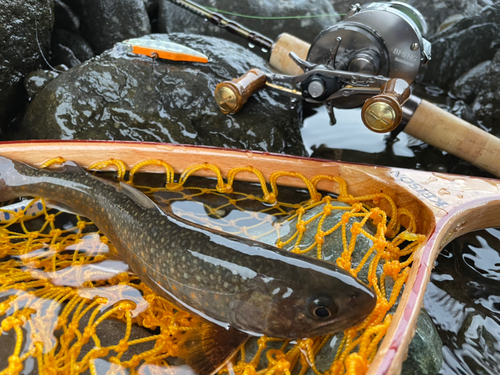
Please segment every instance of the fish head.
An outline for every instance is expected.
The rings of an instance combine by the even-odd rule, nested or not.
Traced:
[[[321,267],[316,267],[316,262],[309,260],[304,268],[297,268],[291,278],[274,278],[269,282],[270,277],[265,277],[267,281],[264,288],[255,288],[251,294],[235,307],[232,314],[235,318],[234,326],[251,333],[286,339],[313,337],[339,332],[361,323],[375,307],[377,299],[373,290],[346,272],[333,265],[321,261]]]

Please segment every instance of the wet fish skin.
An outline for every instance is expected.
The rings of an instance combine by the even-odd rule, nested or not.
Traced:
[[[24,196],[38,196],[60,202],[92,220],[110,240],[133,271],[151,288],[174,303],[219,325],[235,328],[251,334],[283,338],[309,337],[342,331],[361,322],[375,306],[376,298],[372,290],[333,264],[283,251],[272,246],[226,234],[197,225],[160,210],[151,200],[137,190],[123,183],[115,184],[89,174],[71,161],[58,170],[41,170],[0,156],[0,193],[3,200]]]

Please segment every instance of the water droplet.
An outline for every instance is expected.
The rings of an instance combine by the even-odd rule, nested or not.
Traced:
[[[204,20],[206,22],[208,22],[208,18],[205,17]]]
[[[255,44],[254,44],[250,42],[249,41],[248,46],[251,50],[252,49],[255,47]]]
[[[444,93],[444,90],[437,86],[432,85],[429,85],[425,86],[425,91],[432,96],[434,96],[436,97]]]
[[[245,153],[248,158],[253,158],[254,155],[253,152],[252,152],[248,150],[246,150]]]
[[[442,188],[438,191],[438,194],[442,196],[447,195],[451,195],[450,191],[446,190],[448,189]]]

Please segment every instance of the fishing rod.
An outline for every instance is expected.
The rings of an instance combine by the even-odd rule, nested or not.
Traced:
[[[223,28],[229,32],[245,39],[254,46],[260,47],[263,52],[267,52],[270,51],[274,43],[272,39],[266,37],[255,31],[251,30],[236,22],[227,18],[220,14],[209,10],[189,0],[168,0],[174,4],[184,8],[192,13],[197,15],[217,26]]]
[[[410,88],[422,66],[426,65],[431,59],[431,45],[424,37],[427,32],[427,24],[421,13],[410,5],[395,1],[353,5],[343,20],[323,30],[311,44],[287,33],[282,34],[274,41],[235,22],[188,0],[168,0],[245,39],[269,53],[269,64],[283,74],[265,74],[258,69],[252,69],[239,78],[220,83],[215,89],[215,100],[224,114],[234,114],[240,110],[251,95],[265,88],[276,91],[283,95],[317,104],[325,104],[329,114],[331,123],[335,124],[334,108],[349,108],[362,107],[361,117],[364,124],[371,130],[379,133],[392,132],[393,137],[402,131],[429,144],[459,157],[495,175],[500,178],[500,139],[426,101],[411,94]]]

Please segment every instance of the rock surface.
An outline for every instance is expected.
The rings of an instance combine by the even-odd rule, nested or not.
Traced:
[[[485,7],[477,16],[467,17],[440,33],[429,39],[432,44],[432,59],[420,77],[425,82],[431,83],[446,89],[462,75],[483,61],[491,60],[500,46],[500,1],[495,4]]]
[[[266,62],[249,51],[230,42],[215,38],[179,34],[170,36],[156,35],[151,38],[171,41],[189,46],[206,54],[209,58],[209,64],[160,61],[155,61],[149,57],[127,54],[123,44],[99,56],[60,75],[41,90],[31,103],[21,126],[14,139],[105,139],[151,141],[211,145],[302,155],[306,154],[299,130],[301,124],[300,107],[292,108],[290,99],[268,91],[263,91],[253,96],[238,114],[230,116],[223,115],[218,108],[213,97],[213,91],[218,83],[241,75],[254,66],[264,67]]]
[[[80,20],[78,16],[71,7],[66,4],[61,0],[54,0],[54,10],[55,18],[54,29],[63,29],[78,33],[80,26]]]
[[[403,362],[402,375],[433,375],[438,374],[443,362],[443,356],[442,351],[443,343],[440,338],[435,326],[426,310],[422,309],[417,321],[417,327],[413,338],[409,346],[407,359]]]
[[[280,17],[328,14],[332,16],[325,17],[292,19],[277,19],[271,20],[236,17],[223,14],[252,30],[257,31],[263,35],[274,40],[283,32],[287,32],[297,36],[306,41],[311,43],[321,30],[337,22],[341,18],[330,3],[326,0],[269,0],[256,2],[252,0],[241,1],[223,0],[198,0],[197,3],[204,6],[245,15],[265,17]],[[248,42],[210,23],[180,7],[171,3],[167,0],[160,0],[158,23],[160,32],[170,33],[175,32],[216,36],[233,41],[246,47]]]
[[[480,83],[477,88],[477,94],[473,103],[472,104],[472,108],[480,124],[489,129],[491,129],[491,132],[498,137],[500,137],[500,84],[500,48],[496,53],[490,64],[483,66],[485,73],[480,79]]]
[[[24,105],[26,98],[23,88],[22,78],[29,72],[42,67],[44,63],[43,54],[48,56],[51,29],[54,21],[53,8],[53,0],[0,0],[0,123],[0,127],[4,127],[19,111]]]
[[[466,17],[476,16],[480,12],[481,7],[476,0],[408,0],[407,3],[415,7],[424,17],[427,23],[429,36],[435,35],[441,25],[448,17],[458,15]]]
[[[88,60],[94,56],[94,53],[91,46],[86,40],[76,33],[67,30],[61,29],[54,29],[51,42],[52,44],[52,51],[59,46],[64,46],[71,50],[77,59],[82,62]],[[55,61],[54,64],[58,64],[60,62]]]
[[[71,4],[79,15],[81,24],[80,32],[82,37],[89,42],[96,54],[99,54],[112,47],[116,43],[129,38],[139,37],[151,33],[151,27],[146,7],[145,0],[75,0]]]

